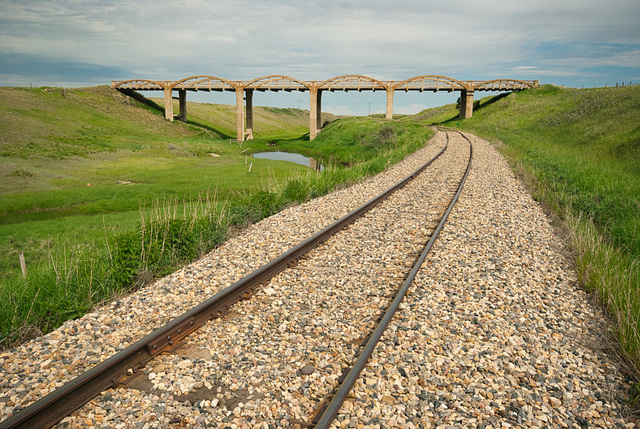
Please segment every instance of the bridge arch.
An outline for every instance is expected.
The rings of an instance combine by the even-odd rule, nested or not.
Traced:
[[[144,90],[164,90],[167,86],[171,86],[173,82],[167,81],[158,81],[146,79],[133,79],[117,82],[113,82],[111,86],[115,89],[121,89]]]
[[[407,79],[403,81],[395,83],[393,85],[394,90],[417,91],[423,92],[424,91],[441,91],[445,90],[450,92],[456,90],[461,90],[468,89],[468,85],[463,82],[446,76],[438,75],[422,75]]]
[[[208,75],[195,75],[177,81],[173,83],[172,88],[177,89],[197,91],[201,90],[208,91],[235,91],[237,83],[226,79]]]
[[[322,90],[337,91],[335,90],[343,91],[358,90],[356,91],[370,90],[375,92],[376,89],[385,90],[387,89],[387,85],[380,81],[370,77],[362,75],[341,75],[324,81],[318,84],[318,89]]]
[[[291,77],[283,75],[266,75],[247,82],[243,85],[245,90],[250,89],[257,90],[262,92],[267,91],[285,91],[289,92],[294,91],[308,91],[311,85],[307,82]]]

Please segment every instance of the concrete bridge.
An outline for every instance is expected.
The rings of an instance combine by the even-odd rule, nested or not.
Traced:
[[[178,119],[185,122],[187,118],[186,101],[186,91],[234,91],[236,95],[237,137],[239,141],[253,138],[253,91],[293,91],[310,92],[310,141],[316,137],[321,128],[321,98],[323,91],[385,91],[387,95],[386,118],[393,119],[393,97],[395,91],[445,91],[449,92],[457,91],[461,92],[460,118],[470,118],[473,113],[473,99],[475,91],[518,91],[539,86],[539,81],[507,79],[499,79],[484,81],[461,81],[441,75],[426,75],[413,77],[402,81],[381,81],[362,75],[343,75],[323,81],[304,81],[281,75],[271,75],[260,77],[250,81],[234,81],[207,75],[197,75],[174,81],[157,81],[145,79],[137,79],[121,81],[112,81],[112,87],[120,90],[157,91],[164,91],[165,118],[170,121],[174,120],[173,107],[173,91],[178,91],[179,107]]]

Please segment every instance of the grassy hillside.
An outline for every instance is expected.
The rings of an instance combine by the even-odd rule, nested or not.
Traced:
[[[309,129],[309,111],[295,108],[277,108],[262,106],[253,106],[254,118],[254,138],[266,140],[273,140],[288,139],[294,136],[308,135]],[[236,107],[231,105],[191,102],[187,101],[187,122],[197,125],[215,132],[222,138],[236,139]],[[338,118],[334,115],[329,113],[322,113],[322,121],[331,122]],[[173,110],[176,115],[179,111],[179,103],[174,100]],[[162,105],[163,99],[152,98],[158,105]]]
[[[546,85],[539,88],[513,94],[480,100],[472,118],[461,120],[457,118],[456,106],[451,105],[424,112],[412,119],[425,123],[436,123],[470,131],[495,143],[510,161],[514,168],[529,185],[535,197],[543,201],[561,221],[571,242],[581,283],[589,290],[594,291],[610,312],[616,324],[616,334],[626,357],[635,362],[636,368],[640,368],[640,86],[615,88],[575,89]]]
[[[24,251],[30,263],[45,259],[49,237],[71,232],[81,241],[92,241],[104,235],[104,224],[114,228],[130,228],[139,222],[139,207],[150,207],[156,200],[177,199],[181,201],[195,201],[208,192],[223,200],[233,193],[261,189],[265,183],[283,181],[287,176],[304,172],[303,167],[281,163],[277,164],[255,160],[251,175],[247,174],[243,148],[206,129],[177,121],[172,123],[164,120],[162,112],[135,101],[108,87],[70,89],[49,88],[29,89],[0,88],[0,245],[4,250],[0,256],[1,278],[19,269],[17,252]]]
[[[0,280],[0,350],[54,328],[118,294],[128,292],[208,252],[226,238],[228,232],[272,214],[291,204],[296,204],[381,170],[424,144],[431,132],[423,126],[348,119],[329,125],[310,146],[308,140],[308,113],[297,109],[255,108],[255,140],[240,143],[227,139],[227,133],[235,132],[235,106],[188,103],[188,123],[164,121],[163,109],[149,99],[127,97],[108,87],[70,89],[48,88],[26,89],[0,88]],[[248,158],[250,153],[268,150],[293,150],[298,146],[318,159],[334,160],[338,166],[329,165],[321,174],[294,163]],[[27,265],[27,277],[22,276],[18,254],[23,252]]]

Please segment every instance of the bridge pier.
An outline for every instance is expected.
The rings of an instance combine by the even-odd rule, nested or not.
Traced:
[[[186,94],[186,90],[182,89],[178,89],[179,99],[179,120],[183,122],[187,122],[187,111]]]
[[[386,119],[389,120],[393,119],[393,100],[395,88],[387,87],[386,91],[387,95],[386,112]]]
[[[172,91],[172,87],[167,88],[166,86],[164,89],[164,99],[165,115],[165,119],[171,121],[173,121],[173,106]]]
[[[321,103],[322,93],[324,91],[319,89],[317,95],[316,119],[316,126],[317,132],[321,131],[322,129]]]
[[[460,119],[464,119],[472,117],[473,111],[473,105],[474,91],[462,90],[460,98],[460,111],[459,115]]]
[[[322,126],[321,121],[321,97],[322,91],[315,87],[311,87],[309,90],[310,94],[310,140],[314,140]]]
[[[236,133],[238,141],[244,141],[244,105],[244,98],[243,96],[244,92],[244,88],[241,86],[237,86],[235,90],[236,92],[236,116],[237,128]]]
[[[253,97],[254,89],[248,89],[245,91],[246,105],[246,110],[245,114],[246,120],[246,129],[245,131],[246,139],[251,140],[253,139]]]

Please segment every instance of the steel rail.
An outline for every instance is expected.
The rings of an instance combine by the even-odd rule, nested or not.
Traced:
[[[147,362],[213,318],[220,317],[236,302],[246,297],[256,288],[278,274],[314,248],[382,202],[393,193],[403,187],[421,173],[439,157],[448,148],[448,134],[447,143],[432,159],[387,190],[261,267],[224,289],[205,301],[159,328],[125,349],[93,367],[4,421],[0,422],[0,429],[26,428],[26,429],[51,427],[107,389],[118,386],[123,379],[145,366]]]
[[[396,311],[401,303],[438,236],[461,193],[471,168],[473,153],[473,147],[470,140],[463,133],[459,134],[469,142],[470,151],[468,164],[462,179],[455,194],[428,242],[425,246],[420,256],[416,261],[407,277],[388,308],[380,320],[375,330],[368,339],[358,358],[347,374],[343,374],[344,379],[329,404],[314,417],[313,422],[317,422],[315,429],[322,429],[329,428],[337,415],[343,403],[356,381]]]

